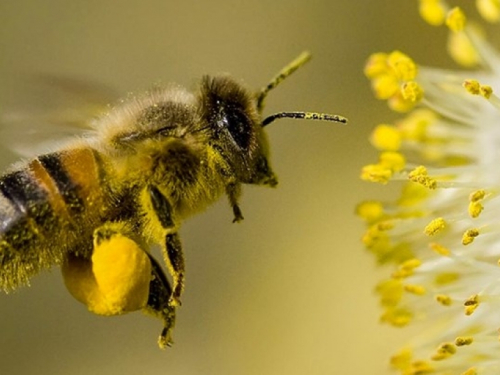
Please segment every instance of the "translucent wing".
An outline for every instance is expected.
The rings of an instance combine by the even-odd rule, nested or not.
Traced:
[[[1,149],[0,167],[3,168],[21,156],[30,158],[53,149],[58,145],[63,144],[73,137],[90,132],[92,122],[107,111],[110,103],[115,102],[118,96],[108,87],[92,82],[72,78],[43,75],[35,78],[34,82],[26,85],[25,91],[18,96],[23,99],[21,105],[6,109],[2,107],[0,114],[0,143]]]

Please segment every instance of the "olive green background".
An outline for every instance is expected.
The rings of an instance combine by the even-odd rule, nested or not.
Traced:
[[[282,119],[269,127],[273,165],[281,181],[277,189],[246,187],[241,205],[246,221],[233,225],[231,211],[224,200],[201,215],[186,222],[181,231],[187,260],[187,284],[171,350],[162,351],[155,345],[162,323],[139,313],[109,318],[91,315],[65,291],[58,269],[34,278],[31,286],[10,295],[0,295],[0,374],[123,374],[388,374],[387,359],[409,333],[378,325],[379,306],[373,291],[376,281],[388,272],[378,269],[359,241],[364,229],[353,213],[356,202],[370,197],[390,198],[394,191],[358,180],[361,165],[375,161],[376,153],[367,142],[370,129],[377,123],[397,118],[382,102],[375,101],[361,69],[370,52],[401,49],[425,64],[451,65],[445,53],[445,30],[426,26],[417,15],[417,1],[256,0],[252,1],[116,1],[4,0],[0,2],[0,107],[4,110],[27,107],[37,99],[41,104],[47,97],[30,89],[29,79],[39,74],[71,77],[107,85],[123,95],[146,89],[153,83],[173,81],[192,88],[202,74],[229,72],[257,89],[304,49],[311,50],[315,58],[268,96],[266,114],[284,110],[309,110],[342,114],[350,119],[349,126]],[[2,162],[10,160],[4,151]]]

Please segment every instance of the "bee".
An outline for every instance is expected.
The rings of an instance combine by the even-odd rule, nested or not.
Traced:
[[[93,130],[89,135],[75,139],[69,146],[39,156],[23,164],[15,166],[0,177],[0,288],[7,292],[29,283],[30,278],[42,270],[60,264],[66,287],[72,295],[94,313],[102,315],[118,315],[131,311],[142,310],[162,320],[163,326],[158,342],[161,348],[172,345],[172,330],[184,287],[185,265],[179,232],[180,225],[184,219],[203,210],[224,195],[228,198],[234,222],[244,220],[239,202],[243,183],[274,187],[278,182],[268,160],[269,148],[264,128],[277,119],[292,118],[347,123],[344,117],[320,113],[298,112],[280,112],[263,118],[262,114],[267,93],[311,58],[310,53],[304,52],[282,70],[264,87],[255,93],[228,75],[204,76],[194,94],[176,85],[154,90],[120,104],[93,123]],[[171,282],[159,262],[151,255],[150,248],[159,245]]]

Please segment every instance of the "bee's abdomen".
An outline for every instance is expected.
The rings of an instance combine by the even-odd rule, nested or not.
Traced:
[[[0,289],[8,290],[28,281],[28,278],[43,268],[48,268],[54,264],[62,262],[68,249],[81,241],[87,240],[93,218],[90,208],[102,207],[102,196],[99,184],[99,165],[92,149],[78,149],[69,151],[53,153],[41,156],[33,160],[25,167],[0,177]]]

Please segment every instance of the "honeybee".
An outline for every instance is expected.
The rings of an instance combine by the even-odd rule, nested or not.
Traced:
[[[265,97],[273,88],[310,59],[310,53],[304,52],[282,70],[256,94],[228,75],[204,76],[195,94],[176,86],[153,90],[116,106],[95,122],[89,135],[75,139],[70,146],[42,155],[15,167],[0,177],[0,288],[7,292],[29,282],[30,278],[42,270],[60,264],[66,287],[75,298],[85,304],[91,312],[102,315],[116,315],[131,311],[142,310],[162,320],[163,326],[158,342],[161,348],[172,345],[172,330],[184,287],[185,263],[178,231],[181,222],[226,195],[232,210],[234,223],[244,219],[239,204],[242,184],[250,184],[274,187],[278,182],[268,160],[269,149],[264,127],[279,118],[299,118],[347,123],[347,119],[336,115],[302,112],[280,112],[262,119]],[[159,245],[171,279],[170,283],[161,266],[150,253],[150,247]]]

